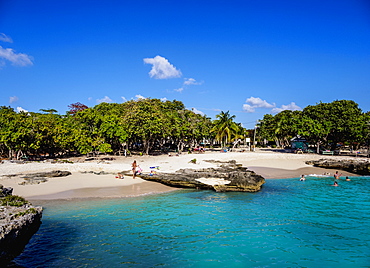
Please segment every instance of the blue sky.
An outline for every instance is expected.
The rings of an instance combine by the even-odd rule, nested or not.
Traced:
[[[71,103],[80,102],[91,107],[103,101],[120,103],[126,100],[141,98],[156,98],[182,101],[187,108],[214,118],[221,111],[229,110],[244,127],[253,128],[256,121],[268,113],[274,114],[284,109],[300,109],[317,103],[344,99],[356,101],[364,112],[370,111],[370,4],[367,0],[307,1],[200,1],[142,1],[69,1],[31,1],[5,0],[0,2],[0,105],[10,106],[16,109],[37,112],[41,109],[54,108],[61,114],[65,113]]]

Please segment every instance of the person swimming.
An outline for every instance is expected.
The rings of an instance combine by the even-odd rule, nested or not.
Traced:
[[[340,185],[336,182],[338,181],[334,181],[334,184],[331,186],[338,186]]]
[[[341,175],[343,174],[341,173],[340,175],[337,170],[334,175],[335,180],[339,180]]]
[[[346,181],[350,181],[349,177],[347,175],[346,177]]]
[[[306,180],[304,175],[302,175],[300,179],[300,181],[305,181]]]

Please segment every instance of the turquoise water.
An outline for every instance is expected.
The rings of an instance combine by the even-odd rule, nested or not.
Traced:
[[[369,177],[352,177],[350,182],[341,180],[338,187],[332,187],[333,180],[325,178],[309,178],[301,183],[298,178],[292,179],[267,180],[262,191],[255,193],[217,193],[210,191],[181,190],[164,194],[123,199],[112,199],[73,201],[54,201],[41,204],[45,207],[42,226],[33,237],[23,253],[15,260],[16,264],[26,267],[370,267],[370,194]]]

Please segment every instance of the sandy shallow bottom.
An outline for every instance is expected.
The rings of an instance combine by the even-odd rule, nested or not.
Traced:
[[[142,182],[125,186],[111,187],[100,187],[84,188],[76,189],[60,192],[53,194],[41,195],[28,197],[28,200],[41,200],[64,199],[89,198],[117,198],[130,197],[151,194],[155,194],[177,190],[177,188],[171,187],[153,182],[146,181]]]
[[[266,179],[275,179],[294,178],[298,178],[302,176],[300,175],[311,175],[315,174],[317,175],[321,175],[329,173],[333,175],[335,171],[331,169],[320,168],[316,167],[306,167],[293,170],[265,167],[256,167],[251,166],[249,169],[262,176]],[[349,172],[343,171],[341,171],[342,176],[357,176],[357,175]]]
[[[186,168],[199,169],[212,167],[216,168],[226,161],[234,160],[267,179],[298,178],[302,175],[332,173],[336,171],[314,167],[307,165],[305,161],[334,157],[311,154],[307,155],[300,155],[267,151],[241,153],[237,152],[229,153],[209,152],[202,154],[186,154],[170,157],[166,155],[157,156],[117,157],[112,161],[103,161],[99,159],[81,163],[81,159],[70,159],[75,163],[52,163],[48,162],[17,164],[6,162],[0,165],[0,183],[5,187],[13,187],[13,194],[22,196],[30,200],[40,200],[86,198],[109,198],[133,196],[158,193],[175,190],[176,188],[169,187],[158,183],[145,181],[139,178],[134,179],[130,176],[126,176],[122,179],[117,179],[116,174],[121,171],[130,174],[132,161],[136,160],[145,173],[150,173],[152,167],[158,167],[157,172],[175,172],[180,169]],[[73,174],[67,177],[51,178],[46,182],[32,185],[20,185],[24,180],[23,175],[44,171],[60,170],[69,171]],[[357,176],[347,172],[341,172],[343,176]],[[90,172],[105,172],[105,175],[97,175]],[[190,162],[196,158],[196,165]],[[334,156],[337,160],[340,156]]]

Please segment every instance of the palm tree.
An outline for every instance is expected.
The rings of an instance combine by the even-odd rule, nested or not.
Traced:
[[[235,117],[235,115],[230,115],[228,110],[225,114],[225,112],[221,111],[221,113],[217,115],[216,116],[217,119],[213,122],[214,125],[210,132],[216,133],[216,137],[215,137],[217,141],[221,142],[221,145],[224,146],[230,141],[231,141],[232,136],[235,136],[238,132],[239,128],[238,126],[233,120]]]

